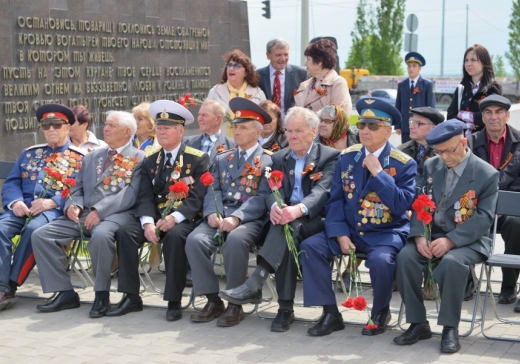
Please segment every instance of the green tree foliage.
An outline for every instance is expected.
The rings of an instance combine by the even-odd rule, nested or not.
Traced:
[[[367,68],[372,75],[402,75],[404,71],[401,65],[403,60],[400,54],[402,47],[404,22],[405,0],[360,0],[357,9],[357,18],[352,37],[352,45],[346,67]],[[369,10],[374,8],[374,12]]]
[[[373,22],[367,0],[360,0],[357,7],[357,18],[354,29],[351,33],[352,39],[352,44],[347,62],[345,63],[346,68],[361,68],[370,69],[371,65],[370,58],[370,48],[371,30],[373,26]]]
[[[491,56],[492,60],[495,74],[495,77],[507,77],[507,74],[503,57],[500,55],[493,55]]]
[[[513,69],[515,77],[519,80],[520,78],[520,0],[513,0],[513,6],[509,24],[509,38],[508,42],[509,48],[509,52],[506,53],[506,57],[509,61],[511,66]]]

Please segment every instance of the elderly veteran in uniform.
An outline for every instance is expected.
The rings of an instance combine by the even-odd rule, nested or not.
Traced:
[[[221,248],[226,276],[226,289],[234,288],[244,283],[247,275],[250,247],[255,244],[260,237],[267,218],[251,219],[248,211],[242,208],[244,202],[257,194],[259,183],[265,172],[265,168],[271,165],[271,152],[264,150],[257,141],[264,124],[273,122],[270,115],[261,107],[249,100],[237,97],[231,100],[229,105],[235,116],[233,123],[236,148],[217,156],[213,171],[215,196],[209,188],[204,199],[204,220],[188,237],[186,245],[186,254],[191,267],[195,296],[206,295],[208,301],[203,310],[191,316],[191,322],[208,322],[218,317],[217,326],[225,327],[237,325],[244,317],[242,306],[231,303],[226,308],[222,300],[218,297],[219,287],[218,278],[215,274],[211,255],[217,253],[218,242],[214,237],[218,230],[224,232],[225,242]],[[216,215],[217,207],[221,216]]]
[[[416,190],[420,191],[422,180],[422,175],[424,163],[426,160],[435,156],[432,148],[427,145],[426,140],[426,135],[437,125],[445,120],[444,115],[437,110],[428,106],[420,107],[410,110],[409,127],[409,132],[410,140],[398,146],[397,148],[415,160],[417,164]]]
[[[232,138],[227,137],[221,128],[223,120],[225,120],[226,115],[226,111],[223,105],[216,101],[211,99],[207,99],[202,103],[198,113],[197,122],[198,120],[200,134],[192,136],[188,136],[184,138],[184,143],[188,146],[192,147],[208,154],[210,170],[218,153],[234,148],[235,144]]]
[[[40,312],[52,312],[80,307],[79,296],[74,290],[66,268],[62,247],[69,244],[71,240],[80,236],[81,231],[89,238],[88,247],[95,277],[94,285],[95,299],[89,315],[93,318],[102,317],[110,307],[109,293],[111,282],[111,270],[115,255],[115,233],[122,226],[129,224],[134,218],[134,208],[139,190],[141,161],[145,153],[132,147],[130,141],[136,130],[136,121],[131,113],[120,111],[109,111],[103,131],[106,147],[97,149],[85,156],[82,166],[76,177],[76,186],[72,188],[64,208],[65,215],[35,231],[32,236],[32,243],[42,286],[43,292],[60,292],[51,303],[36,306]]]
[[[428,106],[435,108],[435,102],[434,85],[432,81],[423,78],[420,75],[421,68],[426,65],[426,61],[422,55],[416,52],[409,52],[405,57],[405,62],[407,66],[408,77],[399,83],[397,89],[396,103],[395,106],[400,112],[402,116],[402,122],[395,124],[396,133],[401,136],[402,144],[410,140],[410,130],[408,122],[408,116],[410,111],[414,108]]]
[[[344,328],[343,320],[338,308],[332,285],[330,259],[336,255],[349,254],[351,249],[367,254],[366,266],[369,270],[374,294],[371,318],[378,327],[374,329],[363,328],[362,334],[371,336],[383,333],[391,317],[389,306],[392,295],[396,267],[395,258],[404,244],[409,231],[409,221],[405,214],[412,202],[415,194],[415,185],[416,163],[412,158],[393,147],[388,141],[392,132],[392,124],[400,119],[399,111],[384,101],[371,99],[361,99],[355,104],[360,116],[358,124],[360,144],[354,145],[342,151],[335,169],[330,195],[325,207],[326,212],[325,231],[306,239],[301,245],[304,282],[304,306],[323,306],[323,315],[319,322],[308,330],[310,336],[323,336]]]
[[[46,177],[45,167],[60,172],[62,176],[73,178],[80,168],[84,152],[69,143],[68,136],[70,125],[75,123],[74,113],[68,108],[58,104],[48,104],[38,108],[36,114],[47,143],[32,146],[22,151],[12,170],[2,186],[2,203],[5,211],[0,217],[0,310],[11,308],[17,301],[15,294],[18,287],[23,284],[35,264],[31,241],[33,231],[62,215],[62,211],[65,201],[61,196],[61,186]],[[16,235],[20,235],[17,246],[13,249],[13,239]]]
[[[505,97],[498,95],[490,95],[481,101],[479,105],[485,127],[480,131],[471,135],[468,141],[468,145],[474,154],[490,164],[499,171],[499,190],[520,192],[520,131],[508,124],[510,113],[511,102]],[[520,255],[520,245],[518,240],[520,236],[520,217],[508,216],[501,216],[498,221],[498,228],[505,243],[505,254]],[[516,302],[516,286],[520,270],[511,268],[502,268],[502,282],[501,291],[498,298],[498,304],[510,304]],[[514,312],[520,312],[520,299],[514,307]]]
[[[139,292],[140,283],[139,274],[139,249],[146,242],[161,243],[166,273],[164,300],[169,302],[165,318],[169,321],[179,320],[182,316],[181,307],[182,293],[186,284],[187,259],[185,252],[186,239],[196,226],[201,217],[204,196],[207,189],[200,180],[201,175],[208,170],[208,155],[194,148],[187,146],[182,142],[185,126],[193,123],[194,119],[192,114],[180,104],[167,100],[157,100],[150,105],[150,113],[155,119],[158,140],[162,148],[144,160],[143,165],[140,192],[138,199],[136,218],[117,231],[119,265],[118,284],[118,291],[125,294],[117,306],[108,312],[106,316],[119,316],[136,311],[142,311],[143,305]],[[169,200],[169,187],[176,184],[186,184],[189,188],[187,195],[178,195]]]
[[[324,218],[323,208],[328,198],[332,176],[339,152],[321,144],[314,143],[319,120],[315,113],[302,107],[292,107],[286,115],[289,147],[272,155],[272,170],[279,170],[285,175],[279,190],[284,208],[279,208],[269,187],[267,178],[261,178],[259,195],[248,200],[243,208],[249,215],[251,219],[259,219],[264,217],[267,211],[270,211],[271,225],[257,260],[257,268],[246,282],[238,287],[221,291],[219,296],[233,304],[261,303],[262,287],[269,273],[277,272],[275,276],[279,307],[278,313],[271,326],[271,331],[280,332],[287,331],[294,320],[294,313],[293,309],[297,275],[297,268],[293,253],[288,251],[283,225],[288,224],[293,228],[292,234],[296,247],[306,238],[323,230]]]
[[[465,285],[469,271],[469,265],[481,263],[490,256],[491,240],[487,235],[492,224],[498,193],[499,173],[495,168],[472,153],[467,146],[467,141],[464,137],[465,124],[455,118],[437,125],[426,137],[427,144],[433,146],[438,157],[431,158],[424,164],[423,183],[423,193],[429,196],[436,206],[431,225],[431,242],[426,242],[424,222],[418,220],[416,211],[412,214],[410,234],[408,241],[397,257],[397,279],[400,293],[406,308],[406,321],[411,324],[406,332],[393,339],[397,345],[409,345],[432,336],[423,301],[422,290],[423,276],[427,270],[428,259],[436,259],[437,266],[433,270],[434,279],[440,290],[440,308],[437,323],[443,327],[440,349],[442,353],[453,353],[460,350],[458,331]]]

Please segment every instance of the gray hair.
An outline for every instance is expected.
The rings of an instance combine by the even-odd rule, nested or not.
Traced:
[[[225,107],[217,101],[212,99],[207,99],[200,105],[203,106],[209,106],[212,110],[213,114],[217,115],[215,116],[220,116],[225,117],[226,113]]]
[[[289,46],[288,42],[281,38],[273,38],[267,43],[266,47],[266,51],[269,53],[270,53],[272,48],[289,48]]]
[[[255,120],[254,119],[254,124],[257,130],[262,130],[263,128],[263,126],[259,121]]]
[[[332,120],[335,120],[336,118],[336,107],[333,105],[327,105],[317,112],[317,116],[321,119],[323,115],[324,116],[328,117]]]
[[[286,115],[285,119],[286,123],[290,118],[295,117],[303,118],[310,129],[315,128],[317,128],[319,123],[319,119],[315,112],[312,111],[306,108],[295,106],[291,108],[290,108]]]
[[[112,110],[107,112],[107,119],[113,116],[117,117],[119,126],[125,128],[130,128],[131,132],[131,135],[134,135],[137,129],[137,124],[135,118],[132,113],[127,112],[123,111],[118,111]]]

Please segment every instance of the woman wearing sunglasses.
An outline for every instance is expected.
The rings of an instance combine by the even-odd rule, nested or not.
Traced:
[[[336,47],[333,42],[327,39],[321,39],[313,43],[309,44],[305,50],[304,54],[307,58],[305,64],[307,71],[311,78],[301,83],[297,91],[295,89],[295,104],[315,111],[322,109],[325,105],[334,104],[341,106],[349,119],[352,108],[352,103],[346,80],[335,71],[336,61]]]
[[[234,118],[234,114],[229,109],[229,101],[235,97],[240,97],[248,99],[258,104],[267,99],[264,93],[258,86],[259,78],[249,57],[240,50],[236,49],[225,54],[223,58],[225,62],[223,71],[220,83],[214,86],[209,92],[207,98],[216,100],[226,108],[227,112],[227,121],[229,122],[227,135],[233,137],[232,127],[230,124]]]
[[[342,107],[332,104],[326,106],[316,113],[320,120],[316,142],[320,143],[340,151],[355,144],[359,144],[358,131],[355,126],[350,126],[347,114]]]

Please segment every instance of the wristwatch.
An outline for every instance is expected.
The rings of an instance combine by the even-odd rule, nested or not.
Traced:
[[[306,214],[306,208],[304,204],[303,203],[299,203],[298,205],[302,214],[302,216],[305,216]]]

